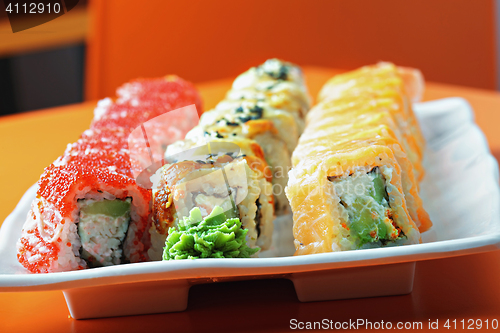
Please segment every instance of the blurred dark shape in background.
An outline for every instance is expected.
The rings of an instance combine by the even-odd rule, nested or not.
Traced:
[[[83,78],[84,44],[74,46],[70,46],[47,51],[29,53],[7,58],[0,59],[0,111],[2,115],[51,107],[83,101]]]
[[[80,0],[77,6],[70,12],[58,18],[51,22],[23,31],[13,34],[7,16],[3,2],[0,2],[0,115],[4,115],[74,103],[83,102],[84,65],[87,12],[87,1]]]

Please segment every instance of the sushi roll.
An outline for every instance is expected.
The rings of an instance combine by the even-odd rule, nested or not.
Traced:
[[[260,84],[282,82],[290,82],[304,88],[304,80],[302,72],[300,68],[294,64],[282,61],[278,59],[269,59],[261,65],[252,68],[237,77],[233,83],[232,87],[234,90],[238,90],[253,87],[258,87]]]
[[[365,66],[356,70],[334,76],[323,86],[318,96],[318,102],[328,99],[336,98],[347,95],[356,95],[368,90],[382,91],[388,88],[396,88],[413,102],[421,100],[424,89],[424,81],[422,73],[418,69],[403,67],[399,67],[389,62],[381,62],[375,65]]]
[[[242,100],[231,107],[225,108],[217,108],[203,114],[200,119],[200,126],[204,128],[210,128],[215,125],[219,133],[224,136],[227,133],[242,135],[244,131],[250,135],[258,125],[260,120],[270,120],[277,132],[277,136],[284,142],[290,155],[293,153],[298,141],[299,133],[296,119],[288,112],[273,108],[264,103]],[[245,126],[248,130],[242,128]]]
[[[303,136],[302,141],[310,140],[332,131],[345,131],[350,129],[357,130],[365,129],[371,126],[387,125],[397,137],[413,165],[415,175],[418,181],[422,179],[425,173],[422,163],[423,157],[423,147],[416,139],[411,130],[408,124],[407,117],[398,103],[397,99],[386,97],[382,98],[378,97],[371,97],[363,95],[359,97],[335,99],[320,103],[313,108],[308,115],[309,126],[307,135]]]
[[[288,201],[284,192],[291,166],[291,155],[305,126],[305,119],[310,103],[302,72],[298,66],[276,59],[270,59],[263,64],[250,69],[236,78],[225,99],[218,104],[215,109],[207,111],[201,116],[199,125],[194,128],[186,136],[186,142],[199,142],[203,140],[236,140],[247,139],[252,140],[262,147],[266,161],[272,174],[273,191],[275,198],[275,211],[277,215],[283,215],[290,212]]]
[[[296,122],[299,133],[302,133],[305,127],[305,119],[307,112],[310,108],[310,100],[304,98],[304,94],[298,86],[287,83],[281,83],[267,87],[270,89],[265,89],[257,90],[257,88],[247,88],[239,90],[230,90],[226,95],[225,99],[216,105],[215,109],[221,109],[225,110],[238,107],[242,100],[249,102],[267,105],[273,108],[288,112],[293,116]]]
[[[233,148],[232,150],[226,149],[228,153],[233,152],[233,156],[236,150],[239,150],[239,154],[246,160],[250,168],[265,178],[268,182],[272,183],[272,179],[273,177],[271,169],[267,163],[261,146],[256,141],[240,137],[229,137],[227,138],[210,138],[211,144],[216,146],[220,151],[225,147]],[[208,144],[204,137],[192,137],[194,138],[177,141],[173,144],[169,145],[165,153],[165,160],[175,160],[174,156],[178,156],[183,152],[190,151],[194,148]],[[235,144],[233,145],[226,145],[228,144]]]
[[[291,171],[289,183],[286,190],[294,216],[294,224],[293,228],[297,255],[378,247],[395,245],[416,244],[420,243],[420,232],[408,212],[401,182],[401,171],[391,150],[383,146],[367,146],[355,150],[345,149],[322,155],[320,159],[303,160]]]
[[[420,100],[424,89],[423,77],[419,70],[410,68],[404,68],[398,67],[391,63],[386,62],[382,62],[372,66],[366,66],[357,70],[335,76],[326,83],[321,90],[318,96],[318,102],[325,102],[331,100],[335,104],[335,100],[347,97],[361,98],[363,96],[368,98],[387,97],[397,99],[398,108],[402,109],[405,116],[405,123],[400,123],[402,129],[414,137],[419,147],[423,151],[425,147],[425,142],[416,118],[412,110],[411,102]]]
[[[129,141],[130,135],[137,127],[146,129],[149,133],[158,134],[166,122],[149,122],[150,120],[177,108],[200,104],[200,97],[191,84],[175,76],[164,79],[142,80],[121,88],[121,101],[117,103],[108,98],[98,103],[90,129],[84,132],[77,142],[69,145],[63,155],[45,169],[38,183],[37,195],[32,204],[17,245],[18,261],[32,273],[58,272],[150,260],[147,253],[151,243],[149,231],[152,213],[151,204],[151,190],[140,186],[135,178],[143,167],[140,162],[134,163],[130,158],[130,149],[139,142]],[[187,131],[186,126],[178,126],[178,131],[174,133],[162,130],[164,136],[172,135],[168,138],[151,136],[152,146],[158,148],[153,157],[162,160],[167,144],[183,137]],[[157,91],[147,97],[148,90]]]
[[[311,104],[300,67],[276,59],[272,59],[259,66],[252,68],[238,77],[222,102],[202,115],[198,126],[189,131],[185,138],[168,146],[164,158],[168,163],[156,172],[153,190],[154,222],[150,230],[152,245],[148,253],[152,259],[181,259],[187,257],[198,257],[194,252],[178,253],[174,250],[185,245],[179,244],[180,234],[190,239],[195,236],[186,228],[186,223],[202,227],[208,218],[211,222],[215,211],[222,208],[223,214],[218,214],[218,221],[238,219],[246,233],[247,246],[252,250],[255,246],[265,249],[269,247],[272,236],[272,222],[275,213],[279,215],[289,212],[289,205],[284,192],[287,181],[287,173],[291,166],[291,155],[305,126],[305,117]],[[230,193],[244,193],[240,189],[222,185],[221,171],[227,184],[227,175],[245,174],[246,178],[234,183],[247,183],[242,188],[248,187],[247,195],[241,201],[236,197],[230,200]],[[205,146],[218,146],[217,151],[226,153],[219,156],[199,154]],[[228,144],[238,148],[240,154],[221,148]],[[232,172],[225,170],[230,164]],[[202,257],[213,256],[207,252]]]
[[[289,174],[289,180],[286,191],[293,213],[294,224],[293,228],[297,255],[325,252],[350,250],[399,245],[416,244],[420,243],[420,234],[433,226],[418,194],[418,182],[424,174],[422,164],[424,142],[411,108],[405,102],[408,98],[401,78],[396,67],[391,64],[379,64],[341,75],[330,80],[320,92],[319,103],[307,114],[307,126],[292,157],[293,167]]]
[[[150,213],[149,204],[151,197],[149,191],[138,186],[132,178],[127,154],[120,150],[106,149],[112,147],[105,143],[101,146],[91,141],[113,136],[115,140],[111,145],[115,145],[119,137],[114,131],[95,131],[93,136],[86,132],[87,140],[83,139],[69,147],[65,154],[46,169],[38,184],[39,188],[23,229],[22,236],[18,243],[18,259],[30,272],[56,272],[120,264],[120,263],[144,261],[148,259],[145,251],[148,242],[146,230]]]
[[[304,120],[311,104],[309,95],[306,87],[301,69],[296,65],[276,59],[270,59],[261,65],[250,69],[236,78],[231,89],[227,94],[225,100],[220,103],[216,108],[220,108],[224,109],[233,106],[235,102],[243,100],[266,103],[270,106],[278,109],[292,113],[297,122],[299,133],[302,133],[304,126]]]
[[[349,146],[351,148],[358,146],[369,145],[379,145],[389,147],[393,153],[397,163],[401,169],[401,181],[402,189],[410,216],[421,232],[428,230],[432,225],[429,216],[423,207],[423,204],[418,192],[418,183],[413,171],[413,165],[410,161],[403,147],[394,133],[389,126],[382,124],[375,126],[369,126],[362,128],[343,129],[342,133],[326,133],[321,137],[315,136],[315,139],[310,141],[305,138],[294,154],[296,161],[300,155],[300,160],[320,158],[326,153],[339,150]]]
[[[259,247],[263,249],[269,248],[272,236],[274,215],[272,189],[271,185],[262,174],[250,168],[246,159],[239,152],[238,145],[222,142],[210,142],[206,145],[197,147],[169,156],[169,162],[156,172],[153,190],[153,224],[150,231],[152,244],[148,254],[154,260],[162,257],[166,239],[170,228],[178,228],[180,222],[191,215],[194,208],[197,208],[202,218],[209,216],[216,207],[220,207],[227,218],[238,218],[241,222],[242,228],[248,230],[246,236],[246,243],[251,248]]]
[[[265,159],[270,168],[272,175],[272,191],[275,197],[275,209],[277,215],[282,215],[289,212],[289,205],[284,192],[288,177],[287,173],[291,166],[291,155],[286,143],[281,138],[272,120],[262,119],[241,121],[235,117],[230,117],[226,114],[225,119],[211,126],[198,125],[186,135],[186,139],[191,140],[196,140],[200,138],[206,138],[204,140],[241,138],[254,140],[260,145],[264,153]],[[207,114],[211,114],[210,110]]]
[[[201,116],[203,108],[201,97],[194,87],[191,83],[182,79],[175,75],[168,75],[164,77],[149,79],[137,79],[126,83],[119,87],[116,92],[118,97],[116,103],[119,104],[128,104],[132,106],[139,106],[143,107],[143,111],[150,112],[153,110],[158,114],[162,114],[179,108],[187,105],[194,104]]]

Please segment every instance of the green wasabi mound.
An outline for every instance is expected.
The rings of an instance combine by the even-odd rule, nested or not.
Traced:
[[[179,221],[178,228],[170,228],[164,249],[163,260],[195,259],[200,258],[248,258],[260,250],[259,248],[251,248],[246,245],[246,239],[247,229],[242,229],[239,218],[227,218],[222,208],[217,205],[208,216],[203,219],[199,208],[196,207],[191,210],[189,217],[184,217],[182,221]]]

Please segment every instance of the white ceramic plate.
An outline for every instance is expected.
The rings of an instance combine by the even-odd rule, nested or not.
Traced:
[[[192,284],[241,279],[284,277],[293,280],[300,301],[307,301],[402,294],[412,291],[415,261],[490,251],[500,247],[500,201],[498,181],[498,165],[491,155],[483,134],[474,123],[472,110],[464,99],[450,98],[442,100],[418,104],[415,109],[428,143],[425,160],[427,174],[421,186],[424,204],[434,223],[434,227],[423,235],[424,244],[397,247],[300,256],[285,256],[293,252],[290,217],[275,221],[277,232],[272,249],[259,258],[245,259],[204,259],[132,264],[61,273],[30,274],[17,262],[15,245],[36,190],[33,186],[25,194],[12,214],[5,220],[0,231],[0,291],[63,290],[73,318],[84,318],[179,311],[186,309],[189,288]],[[100,301],[96,304],[94,295],[100,295]],[[334,287],[342,284],[342,291]],[[369,286],[378,285],[375,291]]]

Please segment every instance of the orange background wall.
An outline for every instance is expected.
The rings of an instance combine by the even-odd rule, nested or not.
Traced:
[[[428,80],[492,89],[496,87],[495,23],[493,0],[422,0],[418,1],[384,0],[333,1],[325,0],[273,0],[237,1],[232,0],[190,1],[151,0],[145,1],[119,0],[94,0],[89,3],[93,20],[87,55],[86,96],[91,99],[114,95],[115,88],[127,80],[137,77],[150,77],[173,73],[195,82],[234,76],[270,57],[278,57],[304,65],[313,65],[349,69],[383,60],[420,68]]]

